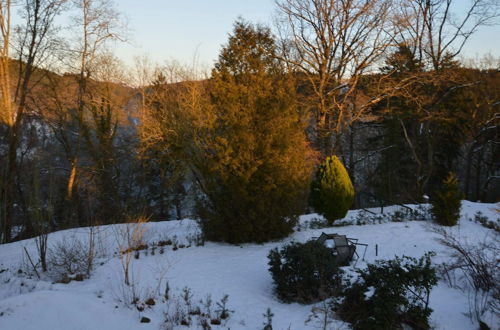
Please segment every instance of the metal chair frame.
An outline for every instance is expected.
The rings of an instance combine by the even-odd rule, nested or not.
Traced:
[[[351,246],[365,246],[362,258],[362,260],[364,260],[366,253],[368,245],[369,244],[359,243],[359,239],[355,238],[349,238],[345,235],[340,235],[336,233],[331,234],[327,234],[323,232],[322,232],[321,236],[316,240],[322,243],[329,239],[333,239],[335,243],[334,251],[337,247],[337,242],[334,240],[339,238],[345,239],[346,244],[338,245],[338,247]],[[357,257],[354,266],[356,266],[357,262],[358,261],[360,257],[356,250],[358,249],[354,248],[354,253]]]

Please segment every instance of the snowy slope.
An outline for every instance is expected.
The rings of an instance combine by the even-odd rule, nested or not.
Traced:
[[[194,295],[192,301],[196,303],[210,294],[215,304],[225,294],[229,295],[228,308],[235,311],[222,326],[212,328],[251,329],[262,329],[264,320],[263,314],[269,306],[274,314],[273,329],[314,329],[317,325],[313,323],[305,324],[313,305],[285,304],[279,302],[273,293],[272,279],[268,271],[267,258],[269,250],[293,240],[303,242],[324,232],[345,234],[369,245],[365,260],[357,263],[356,267],[363,267],[366,262],[402,255],[418,257],[431,250],[436,252],[435,263],[446,261],[449,251],[436,241],[437,234],[433,232],[431,223],[422,221],[411,221],[359,226],[354,225],[297,232],[285,240],[260,245],[250,244],[236,246],[208,242],[203,246],[193,246],[173,251],[171,246],[166,247],[165,253],[145,256],[143,251],[138,259],[133,259],[130,273],[136,294],[143,302],[152,296],[157,303],[141,312],[126,302],[132,296],[131,289],[123,284],[123,273],[117,253],[117,232],[121,225],[99,227],[98,233],[98,263],[90,279],[81,282],[73,281],[68,284],[53,283],[47,275],[42,275],[42,280],[24,273],[18,273],[18,269],[27,269],[24,248],[32,255],[36,256],[34,239],[0,245],[0,330],[29,329],[158,329],[162,327],[165,311],[175,308],[174,297],[166,302],[161,299],[168,281],[172,296],[180,296],[184,287],[189,287]],[[441,281],[431,294],[431,306],[434,310],[431,323],[437,329],[473,329],[477,327],[464,315],[468,310],[468,299],[466,294]],[[496,233],[469,220],[478,210],[494,221],[498,216],[495,209],[499,205],[463,202],[461,223],[450,230],[462,239],[471,242],[480,241]],[[187,244],[186,237],[199,231],[196,223],[190,220],[148,223],[145,240],[151,243],[174,237],[181,243]],[[83,240],[88,239],[88,229],[80,228],[50,234],[49,243],[52,247],[60,241]],[[349,328],[340,322],[332,324],[332,329]],[[306,215],[301,218],[302,223],[312,219],[318,215]],[[139,323],[142,316],[150,318],[152,323]],[[350,211],[347,218],[354,219],[359,211]],[[375,257],[375,244],[378,244],[379,256]]]

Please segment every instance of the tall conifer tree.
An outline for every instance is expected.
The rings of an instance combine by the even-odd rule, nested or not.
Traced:
[[[261,242],[286,236],[291,232],[299,215],[304,209],[307,198],[307,189],[313,167],[312,154],[305,137],[305,120],[296,107],[294,81],[277,59],[275,43],[269,29],[239,20],[235,23],[234,30],[227,45],[223,48],[213,71],[210,94],[213,123],[203,144],[205,159],[198,165],[199,181],[205,196],[200,202],[198,208],[203,230],[208,239],[234,243],[249,242]]]

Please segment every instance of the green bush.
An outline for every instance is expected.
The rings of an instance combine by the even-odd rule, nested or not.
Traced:
[[[354,201],[354,188],[347,172],[345,168],[336,156],[330,156],[320,165],[317,171],[316,176],[312,183],[311,190],[311,204],[315,211],[325,217],[331,225],[337,219],[344,218]]]
[[[428,253],[419,259],[407,257],[384,261],[379,261],[375,264],[369,264],[367,269],[359,270],[359,278],[342,293],[343,298],[334,308],[341,319],[352,324],[353,329],[400,329],[404,323],[414,329],[429,329],[428,319],[433,310],[428,307],[431,288],[437,283],[436,271],[431,265],[431,259],[432,253]]]
[[[276,292],[279,298],[285,302],[290,302],[309,303],[319,301],[338,294],[341,290],[341,273],[331,249],[328,248],[322,244],[314,241],[310,241],[306,243],[292,243],[284,247],[280,250],[276,249],[271,250],[268,257],[269,261],[270,271],[276,287]]]
[[[460,216],[461,200],[463,195],[459,187],[458,181],[453,173],[450,173],[443,182],[441,189],[437,192],[432,200],[431,212],[435,220],[440,224],[444,226],[452,226],[456,225]]]

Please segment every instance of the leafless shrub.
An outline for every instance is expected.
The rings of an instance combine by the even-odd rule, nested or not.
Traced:
[[[499,257],[500,253],[499,236],[487,237],[481,242],[474,245],[460,240],[444,230],[439,230],[440,238],[438,239],[441,244],[451,249],[451,262],[443,264],[441,268],[442,275],[450,284],[469,292],[469,317],[474,320],[481,321],[486,313],[490,312],[498,317],[500,314],[500,288],[498,283],[500,283],[500,261]]]
[[[49,249],[49,255],[50,273],[56,280],[65,282],[71,279],[72,276],[87,274],[89,273],[89,266],[86,247],[84,243],[73,236],[70,240],[66,238],[59,242]]]
[[[135,308],[141,312],[146,308],[153,305],[157,302],[167,302],[169,298],[168,296],[169,286],[168,282],[165,281],[169,266],[168,262],[164,263],[164,259],[157,259],[157,264],[149,267],[150,271],[154,273],[157,280],[152,283],[141,281],[141,268],[134,268],[131,262],[128,275],[128,285],[125,281],[126,274],[123,271],[118,273],[117,280],[112,283],[112,291],[115,300],[121,303],[128,308]],[[133,251],[126,254],[133,255]]]
[[[96,258],[101,258],[106,256],[105,248],[103,244],[103,240],[101,227],[97,226],[92,226],[87,229],[86,238],[80,239],[74,235],[65,237],[60,241],[48,249],[48,265],[50,272],[49,276],[55,280],[67,283],[73,279],[80,280],[90,277],[91,273],[94,268],[96,262]]]
[[[53,184],[50,180],[47,196],[43,196],[40,179],[40,172],[36,167],[33,171],[32,182],[30,189],[31,190],[28,197],[28,213],[33,229],[33,233],[36,235],[35,240],[37,253],[42,271],[47,272],[47,262],[48,238],[54,211],[53,202]]]
[[[36,247],[39,259],[43,273],[47,271],[47,262],[48,238],[48,230],[43,230],[43,228],[41,232],[40,230],[40,235],[35,238]]]
[[[191,317],[188,313],[187,308],[185,305],[185,301],[180,297],[174,296],[166,302],[166,310],[164,313],[164,318],[163,329],[168,330],[173,330],[177,326],[181,325],[188,326],[191,324]]]
[[[125,307],[130,308],[136,306],[140,312],[141,301],[146,299],[144,298],[149,295],[143,290],[142,291],[139,284],[140,282],[138,278],[134,272],[129,273],[129,284],[126,284],[124,280],[117,281],[116,285],[113,289],[113,293],[115,300],[123,304]]]
[[[499,279],[499,260],[497,259],[500,254],[500,248],[498,244],[498,238],[481,242],[477,246],[462,242],[455,237],[445,232],[443,237],[439,239],[440,243],[452,249],[452,260],[451,264],[446,265],[448,270],[453,270],[457,269],[462,271],[471,285],[475,288],[487,291],[494,289]]]
[[[148,221],[146,217],[140,217],[135,220],[122,226],[117,226],[115,229],[115,236],[119,250],[119,255],[124,276],[124,281],[126,285],[130,285],[129,273],[131,261],[133,256],[133,252],[138,250],[145,245],[143,241],[144,236],[147,230],[144,225]]]

